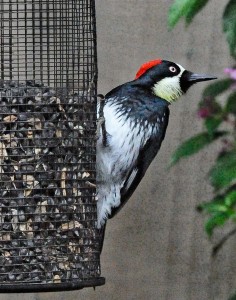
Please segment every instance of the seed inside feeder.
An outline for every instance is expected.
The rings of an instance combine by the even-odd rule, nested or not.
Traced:
[[[86,95],[82,96],[78,92],[68,91],[60,98],[55,89],[34,82],[30,80],[24,84],[11,81],[2,81],[0,89],[0,196],[0,282],[6,283],[15,281],[22,282],[59,283],[74,279],[81,279],[100,276],[99,254],[95,231],[96,209],[95,196],[95,178],[93,157],[95,153],[91,151],[91,144],[95,145],[96,140],[87,138],[94,135],[95,129],[91,125],[92,102],[86,102]]]

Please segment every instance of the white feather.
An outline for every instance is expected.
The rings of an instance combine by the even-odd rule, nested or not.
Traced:
[[[104,108],[105,125],[107,133],[109,134],[109,145],[105,148],[102,143],[102,136],[101,132],[97,145],[97,196],[98,200],[97,204],[98,214],[97,227],[100,228],[105,222],[113,207],[118,207],[120,204],[120,191],[128,175],[134,166],[139,153],[140,148],[152,134],[154,130],[158,130],[158,123],[154,129],[151,125],[147,130],[142,130],[131,121],[125,120],[123,116],[118,116],[115,105],[111,105],[108,101]]]

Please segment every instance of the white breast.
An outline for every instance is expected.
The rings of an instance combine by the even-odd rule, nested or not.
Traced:
[[[125,120],[125,117],[117,115],[116,107],[107,103],[104,108],[104,113],[106,130],[108,134],[108,147],[104,147],[102,143],[102,135],[100,132],[100,137],[97,143],[97,186],[98,208],[98,228],[100,228],[107,216],[111,211],[111,207],[116,207],[120,205],[120,190],[124,184],[129,172],[133,168],[139,154],[140,148],[143,145],[153,132],[153,128],[140,129],[132,120]],[[156,131],[158,128],[157,124]]]

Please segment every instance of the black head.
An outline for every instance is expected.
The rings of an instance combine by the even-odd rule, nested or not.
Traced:
[[[196,74],[186,70],[180,65],[169,61],[163,60],[155,60],[143,64],[137,73],[135,78],[139,84],[149,85],[152,89],[153,93],[157,96],[162,98],[169,102],[172,102],[176,100],[184,93],[194,84],[198,82],[216,79],[216,77],[214,76],[203,74]]]

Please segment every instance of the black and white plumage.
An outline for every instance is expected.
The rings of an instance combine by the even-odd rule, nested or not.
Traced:
[[[106,136],[106,143],[104,146],[104,137],[100,131],[97,143],[97,203],[98,215],[97,226],[99,229],[104,227],[108,218],[113,217],[127,201],[135,190],[143,177],[147,169],[160,148],[165,135],[169,117],[169,110],[168,106],[186,92],[191,85],[199,81],[215,79],[215,77],[204,75],[199,75],[185,70],[182,66],[168,61],[160,60],[155,60],[142,65],[134,80],[117,87],[111,91],[105,96],[103,112],[105,120]]]

